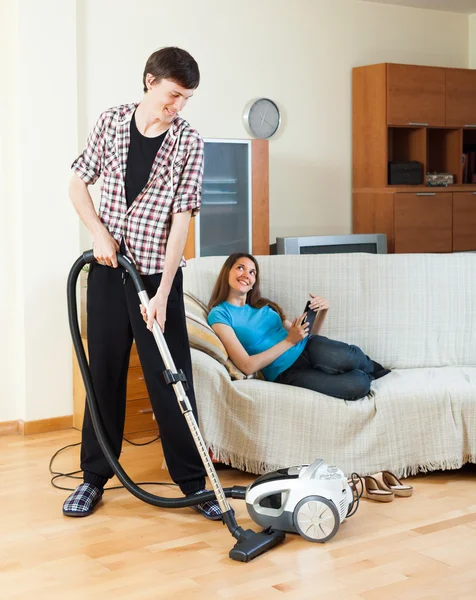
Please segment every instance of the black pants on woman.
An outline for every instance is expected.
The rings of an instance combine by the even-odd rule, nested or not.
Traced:
[[[355,400],[366,396],[369,392],[374,370],[382,367],[366,356],[359,347],[330,339],[324,336],[314,335],[309,337],[306,345],[300,357],[286,370],[277,376],[276,382],[305,388],[345,400]]]
[[[153,410],[159,426],[163,451],[171,477],[180,487],[184,495],[205,488],[205,470],[184,417],[179,407],[173,387],[165,382],[163,372],[165,368],[153,335],[147,328],[139,309],[140,300],[132,281],[123,268],[113,268],[92,263],[88,278],[87,310],[89,319],[87,323],[89,359],[92,379],[102,418],[111,446],[116,456],[120,455],[124,428],[126,399],[126,386],[130,352],[133,340],[136,344]],[[168,299],[164,336],[177,369],[183,369],[189,385],[187,393],[196,418],[197,414],[192,375],[191,359],[183,300],[182,271],[178,269]],[[84,481],[102,488],[113,473],[100,447],[93,428],[89,410],[86,405],[82,436],[81,467],[84,472]],[[161,274],[142,277],[150,299],[154,296],[160,283]]]

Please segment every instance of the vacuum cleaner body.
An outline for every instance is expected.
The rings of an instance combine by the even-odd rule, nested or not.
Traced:
[[[264,527],[273,527],[282,531],[298,533],[307,540],[321,543],[333,538],[354,504],[354,496],[345,474],[338,467],[325,464],[322,459],[318,459],[310,465],[295,466],[279,470],[260,476],[247,489],[245,500],[250,517],[258,524]]]

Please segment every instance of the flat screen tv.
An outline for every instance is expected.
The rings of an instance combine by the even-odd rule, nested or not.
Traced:
[[[276,254],[327,254],[357,252],[363,252],[375,254],[387,254],[387,243],[386,234],[350,234],[346,235],[320,236],[284,237],[276,238]]]

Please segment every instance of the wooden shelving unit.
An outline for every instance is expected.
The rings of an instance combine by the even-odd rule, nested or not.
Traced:
[[[387,233],[388,252],[447,252],[476,250],[476,183],[463,181],[462,153],[476,152],[476,70],[389,64],[385,63],[353,68],[353,233]],[[388,168],[389,161],[416,161],[421,163],[423,178],[420,185],[410,186],[389,185]],[[454,184],[447,187],[431,187],[426,185],[426,172],[445,172],[454,175]]]

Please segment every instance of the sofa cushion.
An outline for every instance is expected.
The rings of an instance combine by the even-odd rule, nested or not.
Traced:
[[[230,359],[224,346],[212,328],[208,325],[207,318],[209,312],[207,306],[192,294],[188,292],[184,292],[184,301],[186,316],[186,323],[190,346],[207,354],[216,360],[226,368],[232,380],[240,380],[248,378]]]
[[[207,322],[207,317],[208,311],[206,306],[191,294],[186,292],[184,296],[187,330],[191,347],[198,349],[208,354],[220,362],[220,364],[225,364],[228,359],[228,355],[221,341]]]

